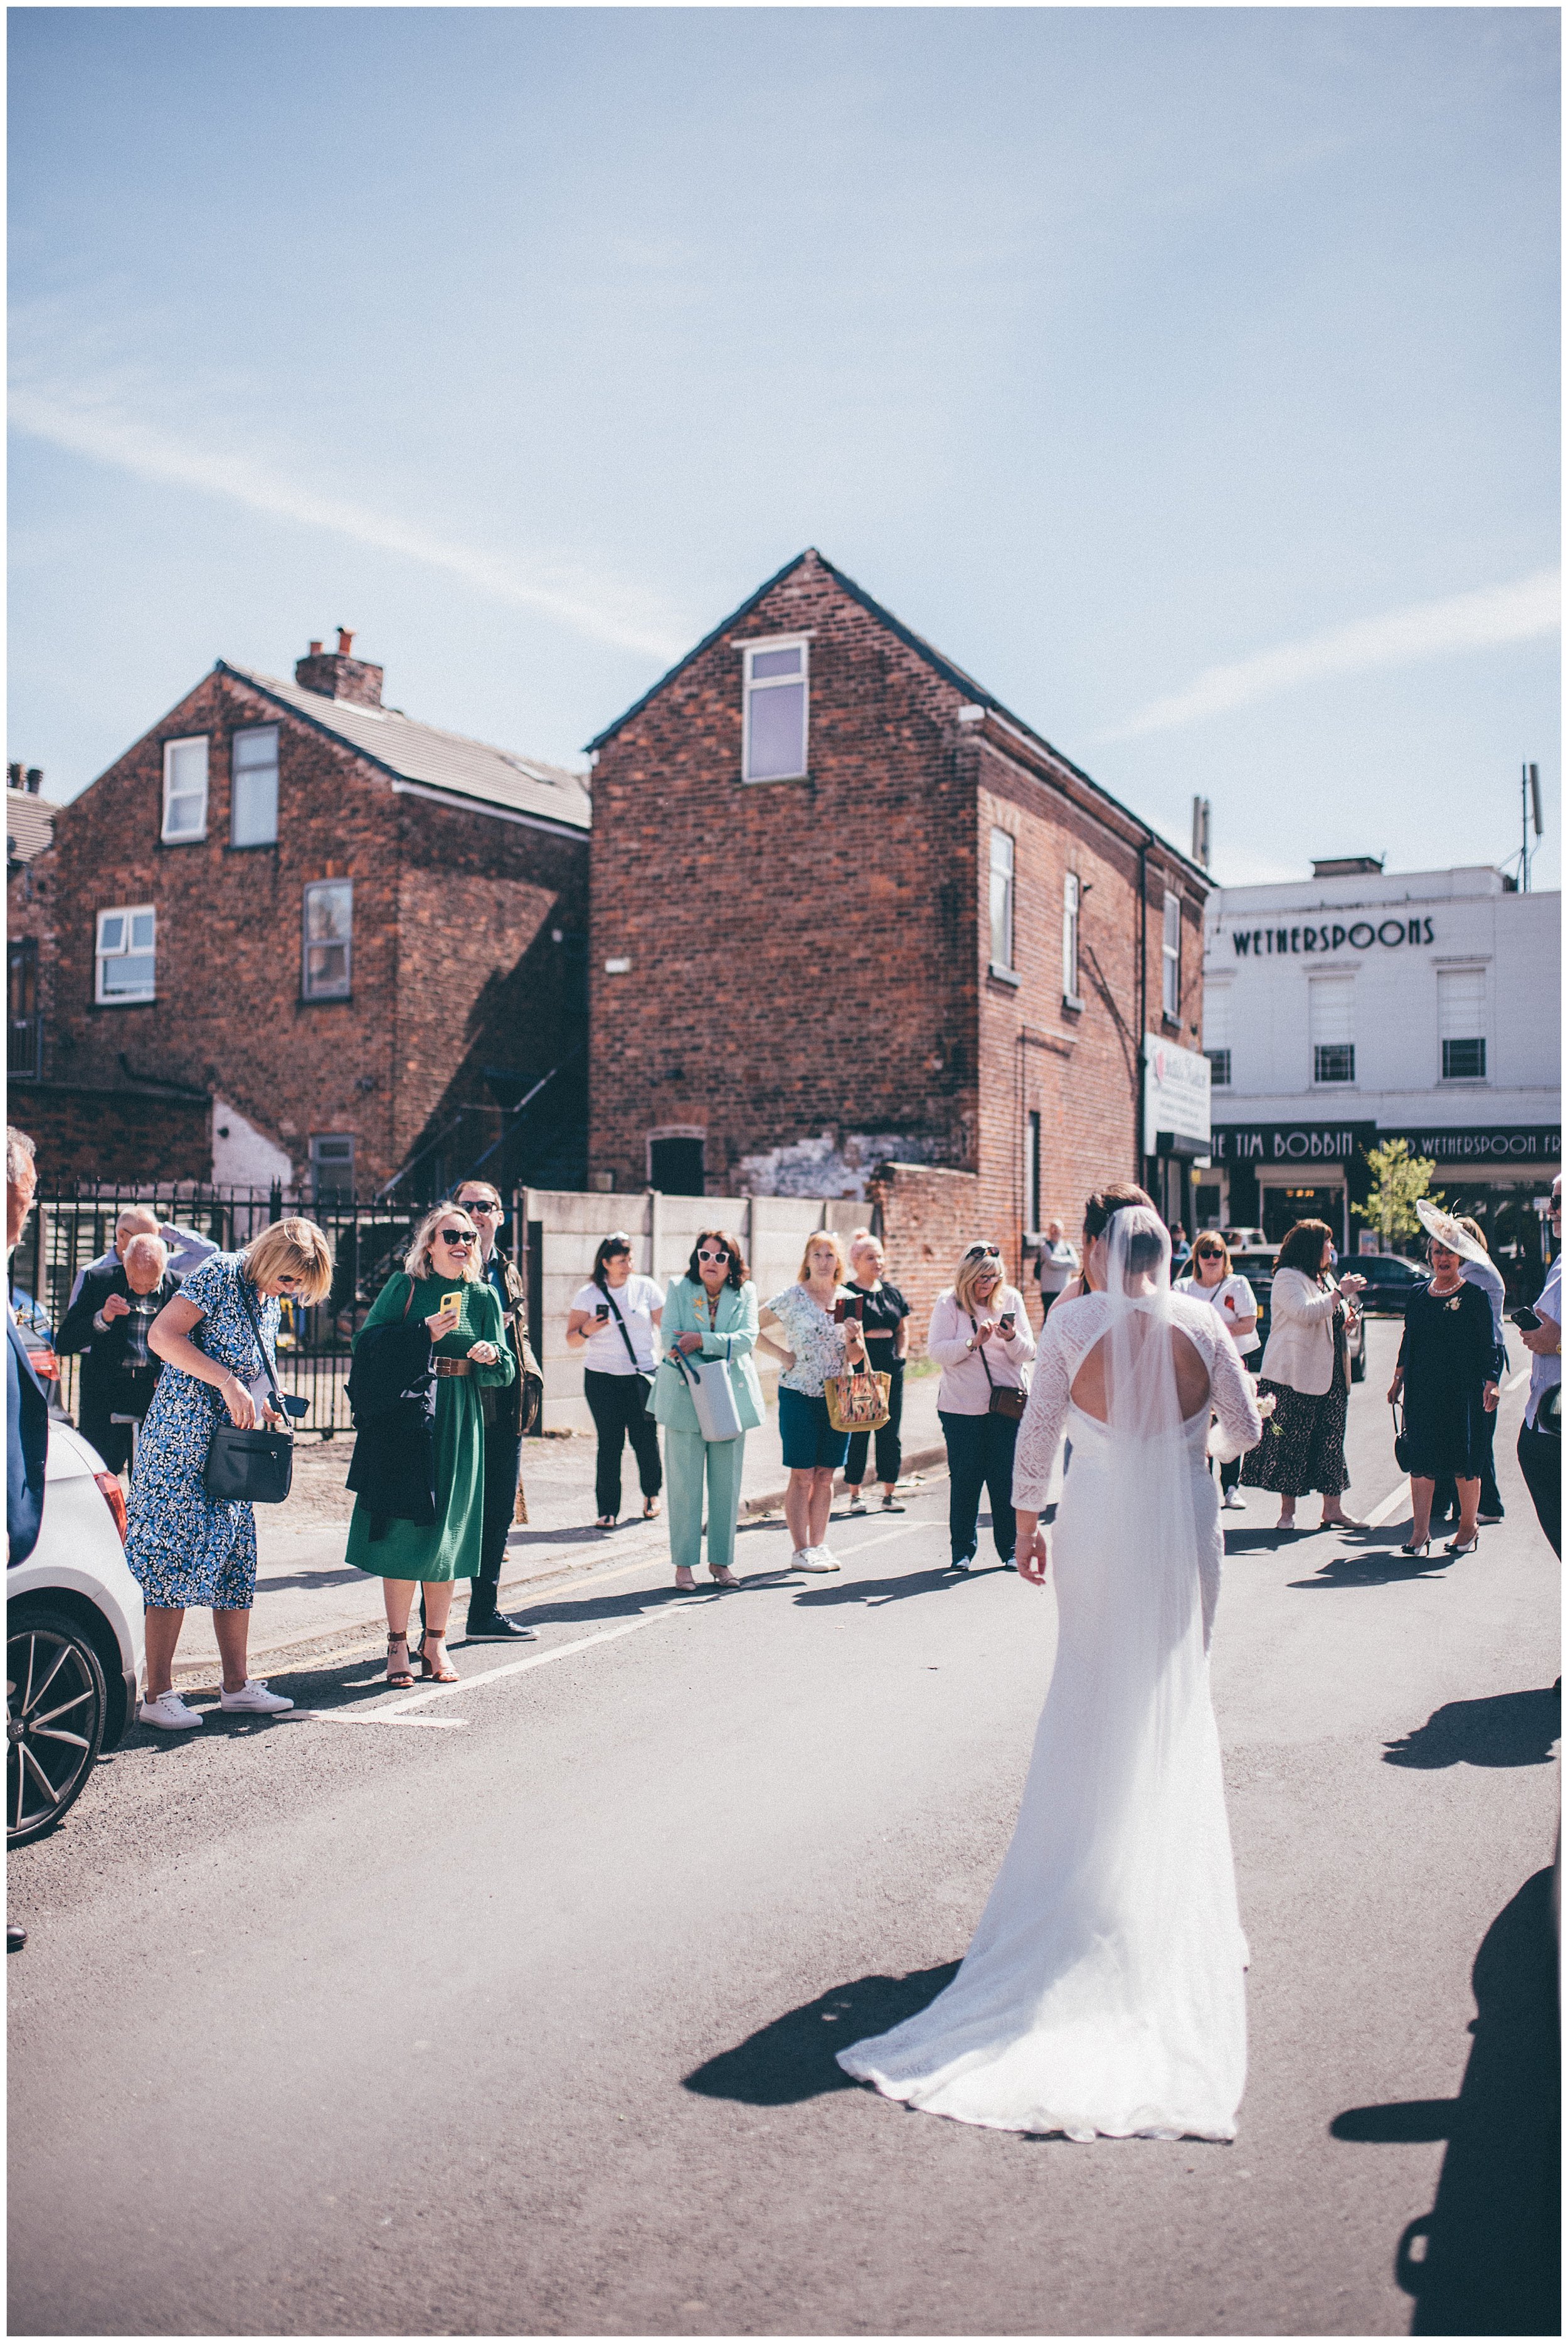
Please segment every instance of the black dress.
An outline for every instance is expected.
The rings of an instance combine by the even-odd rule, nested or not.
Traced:
[[[1422,1479],[1480,1477],[1487,1458],[1483,1389],[1493,1367],[1494,1331],[1490,1302],[1482,1288],[1464,1282],[1452,1294],[1436,1296],[1429,1283],[1410,1292],[1398,1363],[1404,1376],[1403,1401],[1413,1475]]]

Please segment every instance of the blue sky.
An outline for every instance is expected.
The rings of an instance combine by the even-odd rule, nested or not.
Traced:
[[[1195,790],[1211,799],[1216,874],[1236,881],[1303,874],[1313,854],[1386,850],[1392,869],[1502,859],[1517,846],[1519,760],[1541,763],[1549,810],[1535,883],[1558,884],[1558,15],[1550,9],[1191,10],[19,10],[9,15],[12,325],[10,756],[44,766],[50,795],[72,796],[221,657],[277,673],[338,623],[387,670],[387,698],[431,721],[562,762],[789,556],[813,543],[1182,845]]]

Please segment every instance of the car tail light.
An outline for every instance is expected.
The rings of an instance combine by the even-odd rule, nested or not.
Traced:
[[[123,1546],[127,1536],[127,1513],[125,1494],[117,1475],[105,1472],[94,1475],[97,1486],[111,1513]]]
[[[51,1348],[30,1351],[27,1357],[35,1372],[40,1378],[58,1380],[60,1375],[59,1359]]]

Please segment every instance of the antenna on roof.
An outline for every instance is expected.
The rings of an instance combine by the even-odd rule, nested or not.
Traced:
[[[1520,892],[1530,891],[1530,866],[1533,850],[1531,842],[1531,830],[1538,841],[1543,833],[1543,824],[1538,766],[1533,762],[1522,766],[1521,793],[1522,806],[1522,839],[1519,887]]]

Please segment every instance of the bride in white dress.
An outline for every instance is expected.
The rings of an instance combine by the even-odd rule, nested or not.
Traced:
[[[1091,1272],[1101,1289],[1054,1307],[1046,1323],[1014,1463],[1020,1572],[1043,1584],[1048,1552],[1038,1524],[1060,1433],[1070,1432],[1072,1453],[1050,1541],[1060,1622],[1056,1660],[1013,1837],[967,1956],[952,1983],[919,2016],[838,2054],[846,2071],[912,2107],[973,2124],[1034,2133],[1232,2139],[1245,2077],[1244,1940],[1240,1921],[1207,1658],[1223,1549],[1216,1493],[1205,1463],[1211,1409],[1218,1418],[1220,1453],[1241,1453],[1261,1437],[1261,1418],[1251,1382],[1216,1312],[1170,1292],[1170,1237],[1153,1207],[1094,1200],[1086,1222]]]

